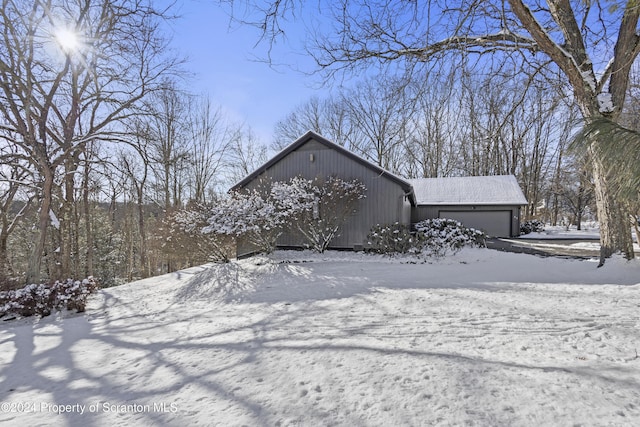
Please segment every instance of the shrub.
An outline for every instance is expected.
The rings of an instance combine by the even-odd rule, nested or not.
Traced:
[[[443,257],[451,250],[454,254],[464,247],[484,247],[486,236],[481,231],[466,227],[454,220],[440,218],[421,221],[414,226],[415,231],[411,233],[408,226],[397,223],[390,225],[377,225],[373,227],[367,237],[370,251],[384,254],[402,253],[421,254],[427,256]]]
[[[206,226],[201,229],[202,233],[224,235],[242,239],[254,246],[259,252],[270,253],[275,249],[277,240],[284,230],[291,215],[287,206],[282,205],[269,182],[261,182],[257,189],[245,191],[234,191],[228,198],[220,200],[209,212]]]
[[[89,295],[98,289],[97,283],[92,276],[82,281],[75,281],[71,279],[62,282],[58,281],[52,284],[32,284],[20,289],[0,292],[0,317],[7,315],[17,315],[23,317],[35,315],[46,316],[55,310],[65,309],[80,312],[85,311],[86,302]]]
[[[165,220],[165,227],[168,231],[168,235],[164,236],[161,246],[164,252],[169,256],[174,256],[178,254],[186,261],[188,266],[200,264],[207,262],[217,262],[224,263],[229,262],[231,256],[233,256],[234,240],[233,236],[221,233],[203,233],[202,229],[208,226],[208,219],[215,205],[194,202],[190,202],[186,207],[167,216]]]
[[[326,179],[318,178],[312,180],[296,177],[287,182],[274,184],[274,189],[278,187],[283,195],[291,194],[281,198],[283,205],[285,201],[293,201],[288,210],[291,214],[293,224],[304,238],[308,247],[320,253],[324,252],[328,247],[331,241],[338,235],[340,228],[354,211],[359,201],[365,197],[366,187],[358,180],[346,181],[333,176]]]
[[[369,246],[368,250],[372,252],[385,254],[402,253],[419,253],[421,245],[420,236],[418,233],[412,234],[409,227],[398,222],[388,225],[382,225],[378,224],[373,227],[367,237],[367,242]]]
[[[541,221],[536,219],[534,220],[530,220],[525,222],[521,224],[520,229],[520,235],[524,235],[528,234],[532,232],[541,232],[545,230],[545,224]]]
[[[297,230],[306,241],[307,245],[318,252],[324,252],[333,238],[338,234],[340,227],[353,212],[357,202],[364,197],[365,187],[358,180],[346,181],[333,177],[325,179],[318,178],[311,180],[297,177],[285,182],[260,181],[255,189],[233,192],[228,198],[221,200],[207,211],[207,225],[201,228],[202,233],[231,236],[247,242],[260,252],[269,253],[274,250],[278,239],[285,230]]]
[[[466,227],[459,222],[455,220],[443,218],[436,218],[422,221],[415,224],[415,229],[417,233],[421,235],[421,249],[429,255],[439,257],[444,256],[449,251],[455,253],[464,247],[485,247],[486,235],[481,231],[471,228]]]

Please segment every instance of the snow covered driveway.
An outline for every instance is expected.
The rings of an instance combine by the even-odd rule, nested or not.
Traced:
[[[614,260],[598,270],[592,262],[546,258],[484,250],[471,250],[431,264],[408,264],[379,256],[345,253],[312,254],[285,252],[224,265],[199,267],[102,291],[93,301],[85,315],[3,323],[0,333],[0,424],[97,426],[118,425],[322,426],[539,425],[640,426],[640,264]]]

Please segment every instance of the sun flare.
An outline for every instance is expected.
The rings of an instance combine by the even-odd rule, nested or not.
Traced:
[[[56,31],[55,35],[56,39],[61,47],[65,52],[73,52],[77,50],[80,44],[78,36],[74,31],[64,28]]]

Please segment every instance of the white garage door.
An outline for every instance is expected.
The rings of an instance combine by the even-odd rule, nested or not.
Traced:
[[[484,231],[488,236],[497,237],[511,237],[511,211],[439,211],[440,218],[448,218],[456,220],[460,222],[467,227],[478,229]]]

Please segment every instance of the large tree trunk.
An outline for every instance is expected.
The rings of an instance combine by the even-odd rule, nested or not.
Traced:
[[[597,156],[592,155],[593,171],[597,212],[600,226],[600,243],[601,245],[599,266],[604,265],[605,259],[615,253],[620,252],[628,259],[634,258],[633,244],[629,221],[627,216],[624,212],[620,203],[608,188],[607,177],[603,166]]]
[[[75,229],[76,221],[74,221],[75,201],[74,193],[75,189],[75,182],[74,177],[76,170],[74,159],[71,157],[65,160],[64,195],[61,200],[62,204],[60,211],[61,234],[60,261],[61,265],[60,270],[61,275],[60,279],[64,279],[73,277],[73,262],[74,252],[74,234],[78,231]]]
[[[26,284],[39,283],[41,276],[42,260],[47,238],[47,232],[50,220],[50,213],[52,201],[52,192],[54,181],[54,176],[53,171],[49,168],[43,168],[44,178],[42,189],[42,200],[38,217],[38,233],[28,263],[26,278]]]

